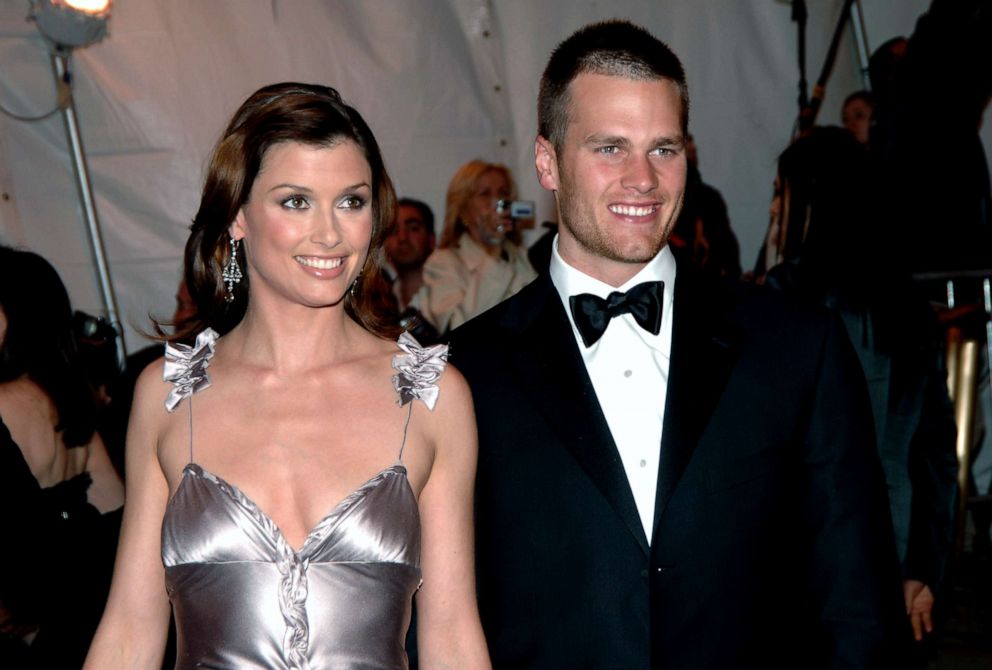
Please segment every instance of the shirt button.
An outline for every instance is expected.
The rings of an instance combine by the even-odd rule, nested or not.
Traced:
[[[628,378],[632,376],[632,371],[630,370],[625,370],[624,373],[623,373],[626,378]]]
[[[646,467],[647,463],[648,462],[644,459],[641,459],[639,463],[640,467]]]

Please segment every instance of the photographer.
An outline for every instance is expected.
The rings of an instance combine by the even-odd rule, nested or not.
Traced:
[[[519,220],[513,218],[508,201],[516,199],[516,190],[510,170],[502,165],[473,160],[457,170],[447,190],[445,221],[439,249],[428,258],[423,271],[424,286],[420,295],[421,309],[425,317],[443,334],[513,295],[537,276],[520,242]]]

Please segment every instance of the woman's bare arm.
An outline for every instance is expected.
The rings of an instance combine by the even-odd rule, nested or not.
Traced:
[[[422,572],[424,583],[417,596],[419,667],[429,670],[434,668],[485,669],[491,667],[477,609],[475,586],[473,520],[473,496],[477,455],[477,436],[470,392],[464,378],[450,366],[442,378],[440,398],[434,412],[428,419],[435,448],[434,460],[429,477],[420,495],[419,503],[422,525]]]
[[[84,667],[91,670],[116,669],[159,669],[161,665],[168,628],[170,607],[165,588],[160,539],[161,526],[169,495],[169,487],[159,462],[157,447],[165,412],[163,403],[166,394],[157,366],[149,366],[139,379],[127,439],[126,478],[126,498],[121,535],[109,599]]]

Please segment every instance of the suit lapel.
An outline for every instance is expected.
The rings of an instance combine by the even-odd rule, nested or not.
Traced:
[[[521,388],[525,389],[534,405],[590,479],[622,519],[643,550],[648,553],[648,544],[623,466],[578,348],[568,319],[556,290],[548,278],[541,276],[527,290],[531,299],[521,304],[522,308],[508,315],[520,337],[519,353],[512,360]]]
[[[674,305],[672,346],[654,520],[656,530],[671,497],[723,392],[737,356],[737,337],[733,328],[726,322],[727,298],[724,292],[704,279],[681,271],[676,280]]]

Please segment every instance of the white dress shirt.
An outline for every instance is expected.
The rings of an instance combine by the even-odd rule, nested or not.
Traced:
[[[567,264],[558,253],[558,237],[554,241],[549,273],[564,305],[577,343],[618,451],[649,543],[652,538],[655,501],[671,350],[673,292],[676,270],[674,257],[667,246],[631,279],[620,287],[613,287],[583,273]],[[569,296],[589,293],[604,299],[613,291],[625,292],[640,283],[657,280],[664,281],[661,329],[654,335],[640,327],[629,313],[611,319],[603,336],[590,347],[586,347],[576,326],[569,304]]]

